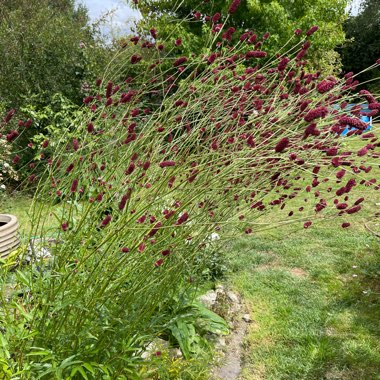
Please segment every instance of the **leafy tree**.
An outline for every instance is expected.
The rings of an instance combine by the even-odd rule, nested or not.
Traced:
[[[241,0],[240,4],[235,13],[230,15],[226,25],[233,26],[241,32],[247,29],[253,29],[259,37],[268,31],[271,36],[266,46],[267,51],[272,54],[285,44],[293,34],[295,29],[299,28],[305,31],[314,25],[319,25],[319,32],[314,35],[310,58],[313,68],[322,69],[327,72],[336,72],[339,67],[339,56],[333,49],[344,42],[345,37],[342,25],[346,18],[345,9],[349,0]],[[213,16],[217,10],[222,10],[226,15],[232,0],[203,1],[196,3],[191,0],[184,0],[180,2],[173,0],[160,1],[156,0],[145,0],[137,4],[144,18],[140,23],[140,28],[150,28],[155,25],[159,31],[159,36],[173,39],[181,37],[183,52],[199,52],[206,45],[205,40],[207,25],[207,16]],[[188,15],[200,12],[202,22],[195,22],[194,18],[189,18]],[[223,23],[225,19],[221,18],[219,22]]]
[[[358,15],[350,17],[344,25],[347,38],[347,42],[337,51],[341,52],[344,70],[348,72],[351,71],[358,73],[365,69],[365,68],[374,64],[376,60],[380,58],[380,0],[365,0],[362,4]],[[380,71],[378,67],[377,69],[361,73],[358,78],[362,82],[380,77]],[[373,91],[380,91],[380,85],[375,83],[371,86]]]
[[[89,25],[87,11],[83,6],[76,7],[73,0],[0,0],[0,54],[2,61],[0,68],[0,101],[8,107],[17,107],[28,102],[28,97],[32,94],[39,94],[48,101],[52,94],[59,92],[73,101],[78,101],[84,96],[80,92],[85,86],[85,82],[91,79],[101,68],[105,59],[103,51],[96,43],[97,34]]]

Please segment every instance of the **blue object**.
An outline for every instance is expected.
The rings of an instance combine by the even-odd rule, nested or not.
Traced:
[[[366,131],[370,130],[372,127],[372,116],[368,116],[362,115],[359,119],[368,124],[368,127],[364,130]],[[368,113],[371,111],[368,107],[368,104],[360,104],[361,108],[361,111],[364,113]],[[341,136],[347,135],[348,132],[352,130],[354,130],[357,128],[348,127],[347,126],[341,134]],[[353,107],[358,105],[356,104],[350,104],[346,106],[346,110],[350,110]]]

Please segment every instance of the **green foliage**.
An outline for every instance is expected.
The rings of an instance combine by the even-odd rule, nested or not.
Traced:
[[[332,156],[344,155],[343,139],[336,139],[338,131],[346,126],[345,109],[334,110],[336,99],[349,100],[351,95],[342,96],[343,81],[322,82],[318,75],[306,75],[296,55],[307,38],[301,36],[282,69],[278,68],[278,56],[268,61],[272,67],[258,65],[259,58],[244,55],[246,47],[241,44],[222,46],[211,66],[205,65],[203,55],[174,61],[175,55],[145,41],[147,52],[142,58],[142,68],[150,67],[138,77],[140,63],[129,49],[122,50],[116,57],[95,94],[86,99],[87,111],[79,112],[68,126],[66,114],[72,112],[70,105],[56,120],[57,128],[46,121],[55,117],[52,109],[38,108],[36,126],[44,125],[52,140],[41,143],[44,136],[37,133],[33,163],[38,175],[28,180],[37,186],[30,213],[31,228],[28,241],[34,236],[48,238],[46,215],[55,215],[58,221],[52,227],[57,243],[51,250],[52,257],[47,260],[37,256],[30,266],[20,266],[14,275],[6,266],[0,267],[0,322],[5,332],[4,354],[12,372],[24,371],[29,379],[41,375],[68,378],[85,373],[89,378],[134,379],[137,375],[144,346],[167,328],[189,357],[202,346],[201,331],[227,330],[223,320],[198,305],[176,312],[170,304],[182,289],[196,288],[195,278],[207,268],[212,250],[207,249],[210,238],[215,231],[227,241],[232,234],[249,234],[261,227],[259,220],[275,209],[277,223],[287,223],[291,214],[285,208],[297,195],[311,199],[295,218],[309,227],[316,213],[316,202],[322,202],[321,215],[341,215],[335,206],[335,189],[326,189],[328,185],[340,187],[335,177],[339,165]],[[8,138],[16,144],[22,137],[23,129],[8,131],[7,117],[4,122]],[[367,161],[353,154],[349,163],[353,167]],[[318,192],[302,191],[301,178],[311,187],[318,187]],[[319,169],[333,179],[326,185],[317,174]],[[366,171],[359,171],[361,185],[372,186],[366,179]],[[350,210],[349,216],[359,210],[360,206]]]
[[[71,138],[71,132],[74,128],[74,120],[80,115],[87,111],[82,109],[65,97],[60,93],[50,95],[49,101],[47,101],[46,94],[31,95],[25,102],[17,114],[23,120],[33,120],[31,126],[24,130],[24,134],[12,145],[12,157],[18,155],[22,158],[14,167],[18,174],[18,179],[24,179],[28,176],[39,172],[35,170],[35,165],[44,160],[46,156],[54,152],[56,141],[64,134]],[[42,157],[40,150],[44,141],[50,141]],[[15,117],[11,125],[17,125],[17,120]],[[24,146],[28,146],[27,150]]]
[[[358,218],[355,233],[335,228],[334,222],[325,222],[311,230],[301,232],[293,226],[285,226],[276,230],[263,232],[254,237],[236,240],[227,248],[229,253],[239,251],[239,256],[230,255],[231,263],[234,270],[229,279],[243,295],[247,305],[251,305],[250,313],[256,324],[249,330],[246,338],[245,365],[241,378],[245,380],[260,379],[276,380],[280,379],[287,380],[299,379],[316,380],[328,378],[351,380],[360,379],[378,379],[380,365],[379,336],[380,330],[378,321],[380,317],[379,282],[380,267],[378,239],[367,232],[362,225],[362,220]],[[379,196],[372,191],[374,202]]]
[[[354,232],[336,228],[334,219],[321,221],[313,229],[300,231],[296,226],[291,224],[261,232],[247,239],[238,239],[225,246],[231,269],[229,280],[243,295],[252,317],[261,328],[249,328],[245,356],[247,362],[241,378],[248,380],[263,378],[273,380],[282,379],[286,380],[299,379],[317,380],[328,378],[351,380],[360,379],[377,379],[380,366],[380,355],[378,337],[380,333],[379,319],[380,315],[379,281],[380,272],[379,240],[364,227],[365,223],[378,234],[379,228],[376,218],[370,224],[366,219],[379,200],[378,191],[368,188],[363,192],[354,192],[353,197],[367,196],[371,201],[366,207],[362,216],[358,214],[353,216]],[[360,144],[360,140],[354,137],[345,141],[345,149],[352,149]],[[372,174],[376,179],[380,176],[380,168],[376,167]],[[297,201],[297,206],[301,206],[302,202]],[[375,126],[375,133],[380,130]]]
[[[194,301],[181,304],[170,313],[173,317],[166,326],[171,336],[179,346],[185,358],[189,358],[195,355],[201,355],[204,350],[207,350],[209,345],[205,337],[206,333],[221,334],[227,335],[230,332],[228,326],[225,320],[198,302]],[[178,299],[172,304],[176,305],[179,301]]]
[[[302,0],[242,0],[236,12],[229,17],[226,25],[236,27],[238,36],[248,29],[252,29],[260,36],[269,31],[271,37],[265,44],[265,50],[272,55],[278,51],[292,36],[296,28],[301,28],[304,32],[314,25],[318,25],[320,29],[317,34],[313,36],[313,45],[310,56],[310,68],[319,69],[328,74],[339,72],[339,56],[334,52],[334,48],[345,40],[342,24],[346,18],[345,9],[349,0],[335,0],[331,1],[321,0],[306,1]],[[196,11],[202,12],[202,20],[205,15],[212,16],[217,12],[224,11],[225,15],[231,0],[219,0],[195,3],[191,0],[184,0],[180,2],[172,0],[165,1],[149,0],[140,1],[138,6],[143,15],[143,19],[140,23],[140,28],[147,31],[152,27],[157,27],[159,38],[168,39],[169,48],[178,54],[187,54],[203,52],[209,41],[209,35],[210,23],[196,21],[188,15]],[[174,48],[174,40],[181,37],[183,44],[180,48]],[[222,17],[219,22],[224,23],[226,19]]]
[[[4,192],[8,188],[8,184],[19,180],[19,176],[12,164],[12,156],[11,147],[4,137],[0,137],[0,150],[1,154],[0,161],[0,193]]]
[[[0,0],[0,54],[2,61],[0,68],[0,100],[10,107],[16,108],[25,103],[30,95],[44,93],[49,101],[49,97],[58,92],[78,103],[83,96],[82,89],[101,71],[105,61],[104,50],[98,43],[96,31],[89,26],[87,12],[83,6],[76,7],[73,0],[56,1],[42,0]]]
[[[168,350],[162,349],[161,355],[152,357],[150,361],[141,366],[139,373],[140,375],[140,379],[155,380],[209,380],[210,374],[209,365],[213,358],[210,353],[204,352],[202,356],[185,360],[186,359],[173,357]]]
[[[54,150],[54,142],[63,134],[69,133],[74,127],[74,120],[85,111],[60,93],[57,93],[52,95],[49,102],[47,104],[41,95],[35,95],[30,97],[27,104],[20,109],[24,119],[32,119],[33,121],[31,126],[25,134],[35,145],[35,150],[37,151],[43,141],[47,139],[51,139],[53,145],[51,150]]]
[[[375,71],[359,73],[368,67],[373,65],[380,56],[380,2],[377,0],[365,0],[362,4],[359,14],[355,16],[351,15],[344,25],[344,29],[347,37],[347,42],[337,50],[342,56],[343,69],[347,72],[352,71],[359,74],[358,78],[361,82],[370,81],[380,77],[380,71],[378,67]],[[374,92],[380,92],[380,87],[377,81],[368,85]]]
[[[74,112],[74,104],[79,105],[91,89],[90,83],[102,72],[107,61],[106,55],[113,49],[103,46],[98,27],[90,26],[86,8],[82,6],[76,6],[73,0],[54,1],[48,0],[0,0],[0,54],[2,61],[0,68],[0,103],[6,109],[15,108],[18,112],[10,126],[17,129],[17,116],[25,120],[33,116],[35,122],[12,147],[12,156],[23,152],[22,157],[17,166],[18,176],[12,175],[12,185],[16,186],[15,180],[33,173],[30,167],[25,166],[32,158],[39,161],[40,157],[34,157],[35,148],[24,149],[27,143],[39,144],[52,133],[53,138],[60,128],[66,128]],[[4,158],[5,153],[1,152]]]

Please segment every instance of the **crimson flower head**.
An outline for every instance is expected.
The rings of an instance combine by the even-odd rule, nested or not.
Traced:
[[[132,174],[135,169],[135,164],[132,160],[129,166],[125,172],[126,175],[128,175]]]
[[[129,194],[124,194],[119,204],[119,210],[122,211],[125,207],[126,203],[130,196]]]
[[[135,55],[132,55],[130,60],[131,64],[135,64],[139,62],[142,58],[143,57],[133,54]]]
[[[151,30],[150,28],[150,33],[153,38],[156,39],[157,37],[157,30],[153,28]]]
[[[339,179],[343,178],[344,174],[345,176],[346,171],[343,169],[342,169],[336,173],[336,178]]]
[[[106,88],[106,98],[109,98],[112,94],[113,87],[113,83],[112,81],[108,81]]]
[[[177,67],[183,64],[184,63],[186,63],[188,59],[186,58],[188,57],[183,57],[185,56],[178,58],[173,64],[174,67]]]
[[[366,145],[365,147],[361,148],[357,153],[358,156],[360,157],[366,155],[368,153],[368,149]]]
[[[164,259],[160,259],[155,262],[155,267],[158,267],[162,265],[164,261],[162,260]],[[157,353],[156,354],[157,356]]]
[[[162,168],[175,166],[175,161],[163,161],[158,165]]]
[[[9,111],[8,112],[4,118],[4,123],[8,123],[12,118],[16,112],[16,110],[14,109],[12,109]]]
[[[267,56],[267,53],[263,51],[255,50],[254,50],[246,53],[246,59],[253,58],[263,58]]]
[[[317,85],[317,89],[319,93],[325,93],[329,91],[334,87],[336,83],[335,81],[327,80],[323,80]]]
[[[70,173],[73,169],[74,168],[74,164],[73,163],[69,164],[69,165],[66,169],[66,173]]]
[[[364,201],[364,197],[361,197],[355,201],[354,205],[358,205]]]
[[[19,132],[15,130],[13,130],[9,132],[6,136],[6,138],[8,142],[12,142],[13,140],[19,136]]]
[[[140,38],[139,36],[132,36],[134,37],[130,38],[130,41],[134,43],[135,46],[138,42]]]
[[[316,32],[319,28],[318,26],[312,26],[306,33],[307,36],[309,36]]]
[[[289,140],[286,136],[279,141],[275,147],[275,152],[279,153],[285,150],[289,145]]]
[[[72,183],[70,191],[72,192],[70,193],[72,193],[76,192],[78,185],[78,179],[74,179]]]
[[[90,122],[87,126],[87,130],[89,133],[93,133],[94,131],[94,125],[91,123]]]
[[[305,121],[310,122],[318,118],[322,118],[326,116],[327,115],[329,111],[326,107],[322,106],[317,108],[316,108],[309,111],[304,118]]]
[[[353,117],[346,116],[342,116],[339,120],[340,124],[344,126],[348,126],[353,127],[360,130],[364,130],[367,129],[368,125],[363,121],[357,118]]]
[[[242,0],[233,0],[228,10],[228,13],[232,14],[236,12],[240,4],[240,1]]]
[[[24,126],[27,130],[32,124],[32,119],[28,119],[25,123]]]
[[[106,216],[101,223],[101,227],[105,227],[109,224],[112,219],[112,216],[110,215],[106,215]]]
[[[193,17],[194,15],[194,18],[198,20],[199,18],[200,20],[201,14],[199,11],[195,11],[197,12],[194,12]]]
[[[158,232],[159,228],[163,227],[162,226],[162,224],[159,220],[159,222],[157,222],[147,236],[152,237]]]
[[[63,231],[67,231],[68,227],[68,222],[63,222],[65,223],[62,223],[61,227]]]
[[[184,223],[188,220],[189,214],[186,212],[184,212],[180,217],[175,224],[178,225],[180,225]]]
[[[295,28],[294,34],[296,35],[300,35],[302,32],[302,30],[298,28],[296,30]]]
[[[17,164],[21,158],[20,156],[16,154],[13,158],[12,162],[14,163],[12,164]]]
[[[217,23],[221,16],[222,15],[218,12],[214,14],[212,18],[212,22],[215,23]]]
[[[312,224],[312,222],[310,221],[308,221],[304,223],[304,227],[305,229],[309,228]]]
[[[348,215],[349,214],[353,214],[361,210],[361,206],[359,205],[357,205],[351,208],[346,211]]]

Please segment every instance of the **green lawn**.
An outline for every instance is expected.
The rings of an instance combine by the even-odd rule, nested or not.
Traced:
[[[32,204],[32,200],[31,196],[20,193],[19,194],[8,196],[10,195],[4,195],[0,196],[0,213],[5,214],[12,214],[16,216],[19,222],[20,228],[21,239],[23,240],[27,239],[32,227],[31,228],[30,209]],[[45,226],[44,230],[46,230],[49,236],[49,229],[57,223],[55,218],[53,214],[49,214],[46,212],[44,216],[45,222]]]
[[[363,226],[368,217],[379,211],[380,193],[369,188],[354,195],[364,195],[368,201],[362,211],[350,219],[352,226],[347,229],[339,227],[343,220],[332,219],[325,221],[318,220],[310,229],[304,230],[301,223],[259,232],[251,236],[231,241],[227,249],[232,271],[228,280],[244,297],[254,322],[250,326],[245,342],[245,364],[242,379],[249,380],[380,380],[380,240]],[[344,143],[351,150],[364,145],[357,139],[348,138]],[[379,220],[372,217],[369,227],[379,233]],[[375,165],[372,174],[372,178],[380,178],[380,168]]]
[[[300,380],[343,379],[380,380],[380,240],[363,228],[357,227],[347,230],[337,227],[336,223],[330,221],[307,230],[288,226],[235,241],[228,249],[233,270],[229,280],[243,295],[250,309],[253,322],[250,326],[246,342],[245,367],[242,378],[248,380]]]
[[[340,228],[341,221],[331,220],[324,222],[320,220],[307,230],[302,228],[302,222],[255,233],[251,236],[231,240],[225,245],[230,268],[228,282],[242,294],[253,318],[245,342],[245,353],[242,380],[380,380],[380,239],[364,228],[365,216],[378,212],[379,194],[369,188],[365,192],[369,201],[361,213],[355,215],[353,225],[347,229]],[[24,196],[0,198],[0,213],[14,213],[20,221],[22,233],[25,237],[30,230],[28,215],[31,199]],[[46,215],[48,226],[54,224],[54,215]],[[369,225],[379,232],[378,224],[373,222]],[[378,167],[372,176],[380,177]],[[347,140],[347,145],[355,144],[354,140]]]
[[[366,229],[364,225],[368,217],[379,210],[379,192],[367,187],[366,193],[367,203],[361,212],[350,218],[351,227],[344,229],[339,226],[343,220],[331,219],[327,221],[318,220],[310,229],[304,230],[301,222],[266,231],[258,232],[252,236],[232,240],[227,250],[232,269],[229,280],[237,290],[241,292],[247,303],[254,321],[251,325],[245,343],[245,367],[242,380],[323,380],[371,380],[380,379],[380,239]],[[379,233],[378,220],[373,219],[368,225]],[[378,166],[372,175],[376,178],[380,177]],[[352,199],[361,194],[355,190]]]

